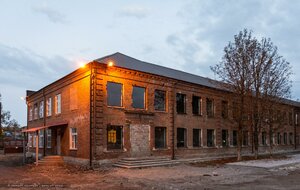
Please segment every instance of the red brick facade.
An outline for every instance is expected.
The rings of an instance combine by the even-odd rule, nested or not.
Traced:
[[[61,146],[61,155],[71,157],[95,160],[115,159],[123,157],[140,156],[152,156],[163,155],[179,157],[190,157],[194,156],[203,157],[215,155],[235,154],[236,149],[233,145],[233,131],[237,127],[233,118],[232,103],[228,92],[204,86],[170,78],[116,66],[110,66],[95,61],[83,68],[79,69],[59,80],[28,96],[28,118],[32,107],[43,100],[46,108],[46,101],[48,97],[52,97],[52,116],[28,121],[28,128],[47,126],[52,129],[52,146],[44,152],[48,154],[57,154],[57,134],[60,130]],[[299,144],[299,126],[295,127],[296,106],[288,105],[280,105],[280,111],[293,114],[293,123],[287,123],[277,131],[282,137],[281,144],[275,146],[273,150],[291,150],[295,148],[295,144]],[[114,82],[122,85],[122,106],[108,106],[107,87],[107,82]],[[121,126],[122,146],[118,149],[108,149],[108,129],[112,126]],[[133,109],[132,94],[134,86],[145,88],[145,109]],[[155,89],[166,92],[166,111],[155,111],[154,104]],[[165,148],[155,148],[155,127],[162,127],[166,128]],[[185,114],[178,114],[176,110],[176,93],[185,94]],[[192,96],[201,97],[201,114],[197,115],[192,113]],[[77,128],[77,150],[70,149],[70,128]],[[184,147],[177,148],[177,128],[185,128]],[[54,114],[55,104],[54,100],[56,94],[61,94],[61,114]],[[200,129],[200,147],[193,146],[193,129]],[[213,100],[214,117],[208,117],[206,110],[207,99]],[[212,147],[207,146],[207,129],[213,129],[214,142]],[[250,152],[252,147],[251,130],[249,126],[248,145],[243,147],[243,151]],[[228,102],[228,118],[222,118],[222,101]],[[267,144],[263,145],[262,138],[260,134],[260,151],[267,151],[269,142],[267,134]],[[222,146],[222,134],[226,134],[227,129],[226,146]],[[287,145],[283,144],[284,133],[287,133]],[[68,124],[61,126],[56,125],[64,121]],[[290,144],[289,138],[293,138]],[[289,136],[290,132],[294,136]]]

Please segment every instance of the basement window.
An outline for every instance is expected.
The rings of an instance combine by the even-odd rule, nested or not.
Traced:
[[[107,128],[107,148],[108,150],[121,149],[123,148],[123,144],[122,141],[123,137],[123,133],[122,126],[117,126],[109,125]]]
[[[180,114],[185,114],[186,112],[186,96],[185,94],[177,93],[176,96],[176,105],[177,113]]]
[[[155,148],[157,149],[161,149],[166,148],[166,127],[155,127]]]
[[[192,110],[194,115],[202,115],[202,111],[201,106],[202,102],[201,97],[195,96],[193,96],[192,99]]]
[[[186,147],[186,129],[184,128],[177,128],[177,147]]]
[[[287,143],[287,133],[285,132],[283,137],[284,145],[288,144]]]
[[[133,85],[132,98],[132,104],[133,108],[141,109],[145,109],[145,91],[146,89],[142,87],[134,86]]]
[[[201,145],[201,129],[193,129],[193,147],[200,147]]]
[[[228,145],[228,130],[223,129],[222,132],[222,147],[227,147]]]
[[[207,147],[214,147],[215,145],[215,137],[214,130],[212,129],[208,129],[207,132]]]
[[[207,115],[209,118],[214,117],[214,100],[212,99],[207,98],[206,103],[206,107]]]
[[[155,96],[154,99],[154,107],[156,111],[166,111],[166,92],[161,90],[155,90],[154,95]]]
[[[122,107],[122,84],[118,83],[111,82],[107,82],[107,102],[108,106],[113,106]]]
[[[70,128],[70,149],[72,149],[76,150],[77,148],[78,139],[77,138],[77,128]]]
[[[232,146],[237,146],[237,139],[238,133],[237,135],[237,130],[233,130],[232,133]]]

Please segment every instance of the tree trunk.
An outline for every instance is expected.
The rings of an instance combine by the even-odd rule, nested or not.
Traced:
[[[237,151],[237,161],[241,161],[242,159],[242,154],[241,156],[242,148],[242,127],[240,126],[238,128],[238,141],[237,146],[238,144]],[[242,124],[238,124],[240,125]]]
[[[255,126],[254,129],[254,153],[255,159],[258,159],[258,133],[257,126]]]

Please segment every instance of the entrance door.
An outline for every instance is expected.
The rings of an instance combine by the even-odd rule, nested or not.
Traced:
[[[61,132],[59,128],[57,131],[57,139],[56,137],[57,143],[56,141],[57,147],[57,155],[61,155],[61,133],[59,132]]]

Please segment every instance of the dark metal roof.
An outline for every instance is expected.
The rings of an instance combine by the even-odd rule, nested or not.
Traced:
[[[133,70],[140,71],[147,73],[158,75],[174,79],[192,83],[212,88],[216,88],[221,90],[225,90],[224,88],[222,89],[221,85],[216,85],[220,82],[207,78],[206,78],[192,74],[177,70],[157,65],[139,60],[123,54],[118,52],[111,55],[106,56],[95,60],[97,62],[107,64],[111,61],[113,62],[115,66]]]

